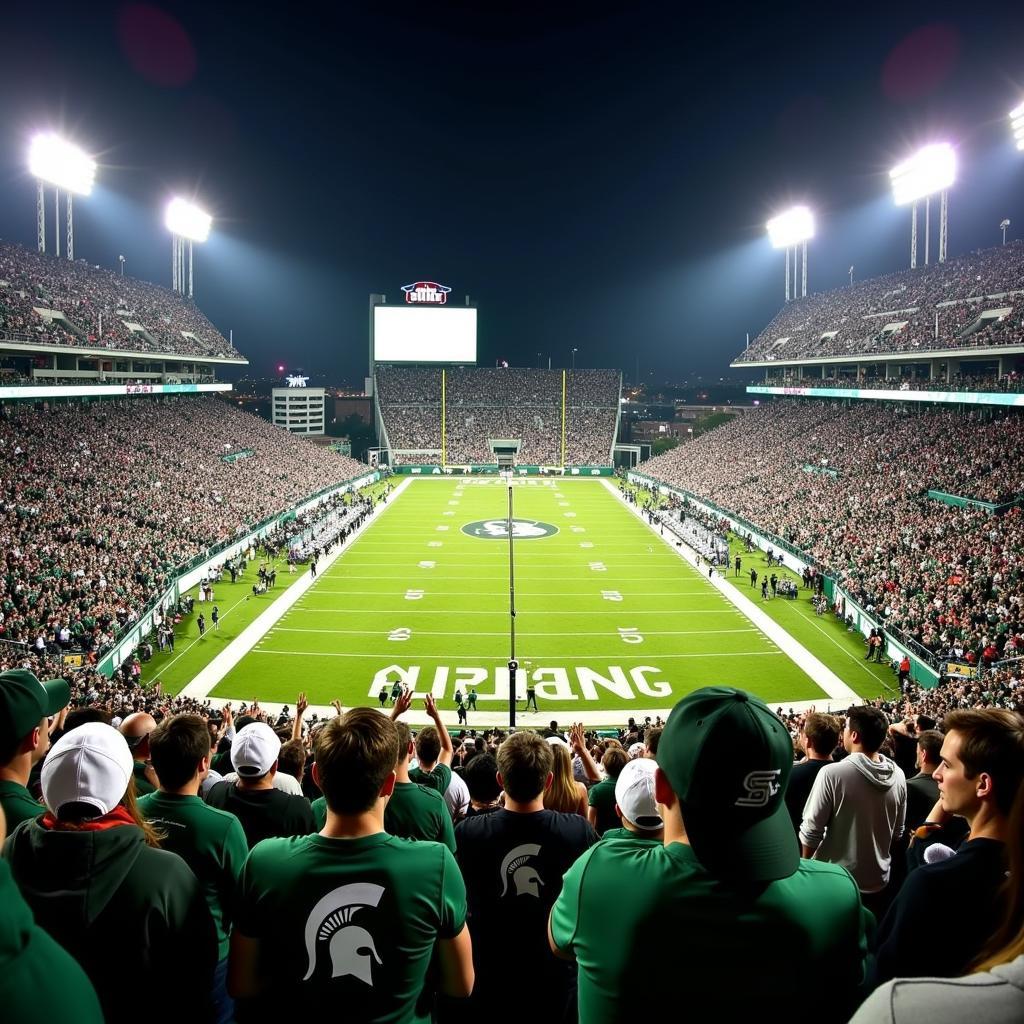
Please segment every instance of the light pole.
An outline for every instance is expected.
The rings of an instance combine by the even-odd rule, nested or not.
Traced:
[[[1006,231],[1010,224],[1010,219],[1004,219],[1000,222],[999,226],[1002,232],[1002,244],[1005,245],[1006,243]]]
[[[938,262],[943,263],[946,259],[948,228],[948,190],[956,178],[956,155],[952,145],[943,142],[927,145],[889,172],[896,205],[911,205],[911,268],[917,267],[917,223],[918,201],[925,199],[925,229],[924,262],[928,265],[930,244],[930,197],[936,194],[940,196]]]
[[[537,367],[541,369],[541,354],[539,351],[537,354]]]
[[[574,371],[575,365],[576,354],[578,350],[576,347],[572,348],[572,354],[571,367]]]
[[[177,196],[169,202],[165,214],[165,224],[172,236],[172,290],[189,298],[193,297],[193,242],[206,242],[212,221],[211,216],[197,206]],[[188,244],[186,260],[186,240]]]
[[[782,213],[771,219],[766,226],[772,246],[777,249],[784,249],[786,260],[785,285],[785,296],[787,303],[791,298],[790,275],[790,257],[792,253],[792,298],[807,297],[807,241],[814,237],[815,225],[813,213],[807,206],[800,205]],[[800,286],[797,282],[798,264],[798,254],[802,259],[802,274]]]
[[[126,259],[123,254],[118,256],[118,260],[120,265],[120,274],[123,278],[124,275]]]
[[[852,264],[849,268],[848,272],[850,285],[852,286],[853,282],[854,272],[854,267]]]
[[[73,213],[73,194],[87,196],[92,190],[96,167],[95,162],[78,147],[52,133],[44,133],[34,137],[30,145],[29,158],[30,172],[37,181],[37,246],[39,252],[45,252],[45,211],[44,206],[46,185],[54,187],[55,231],[55,253],[60,256],[61,240],[60,191],[66,192],[66,255],[69,260],[74,260]]]

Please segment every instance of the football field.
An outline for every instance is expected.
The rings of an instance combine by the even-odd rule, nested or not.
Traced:
[[[526,677],[535,684],[540,716],[571,717],[574,712],[611,710],[610,719],[668,709],[685,693],[705,685],[724,684],[752,689],[770,703],[827,699],[823,690],[754,621],[719,592],[721,585],[690,565],[602,480],[527,478],[514,482],[517,692],[525,698]],[[378,690],[397,679],[420,694],[431,692],[445,711],[453,710],[455,689],[478,691],[478,722],[506,715],[509,692],[509,545],[506,526],[508,486],[502,479],[481,478],[413,480],[389,501],[374,520],[212,689],[211,697],[290,703],[304,689],[312,705],[377,703]]]

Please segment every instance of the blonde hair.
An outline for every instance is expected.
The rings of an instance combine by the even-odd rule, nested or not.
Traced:
[[[574,812],[578,810],[580,800],[578,788],[572,770],[572,763],[567,748],[559,744],[551,744],[553,757],[552,773],[553,777],[551,785],[544,793],[544,805],[545,809],[563,812]]]

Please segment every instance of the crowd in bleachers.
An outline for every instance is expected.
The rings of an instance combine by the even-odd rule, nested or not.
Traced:
[[[517,459],[520,464],[559,465],[562,460],[562,371],[531,369],[456,368],[445,372],[445,460],[453,465],[494,463],[495,458],[487,442],[492,439],[516,439],[522,442]],[[425,461],[417,452],[441,450],[441,370],[379,366],[377,373],[378,396],[395,464]],[[566,380],[565,464],[570,465],[608,465],[614,438],[619,396],[619,377],[615,371],[570,370]]]
[[[849,588],[856,600],[890,629],[898,630],[940,658],[966,652],[979,661],[985,651],[1024,650],[1024,515],[1018,507],[997,518],[977,507],[954,507],[926,496],[929,489],[996,503],[1010,501],[1024,492],[1024,480],[1017,455],[1024,440],[1024,421],[1013,413],[992,418],[935,409],[909,411],[870,403],[844,405],[822,401],[782,400],[768,405],[643,464],[642,472],[701,497],[761,528],[805,554]]]
[[[0,333],[8,333],[20,340],[166,355],[243,358],[190,300],[161,287],[85,263],[29,250],[14,244],[0,241]],[[37,308],[64,315],[42,317]]]
[[[910,269],[788,302],[736,361],[790,360],[804,358],[844,356],[860,359],[883,353],[922,353],[942,349],[975,349],[986,346],[1020,345],[1024,340],[1024,241],[1015,241],[1002,246],[973,252],[946,262]],[[1009,310],[997,316],[983,317],[983,313]]]
[[[996,393],[1018,393],[1024,390],[1024,376],[1015,370],[1001,375],[990,375],[954,374],[950,379],[940,378],[930,379],[897,375],[887,378],[879,376],[799,377],[792,375],[771,378],[766,383],[772,386],[795,388],[825,388],[916,391],[950,391]]]
[[[32,645],[61,643],[95,656],[132,622],[184,564],[211,547],[231,539],[316,492],[354,477],[367,469],[361,462],[330,453],[215,398],[181,397],[158,402],[144,399],[38,407],[22,404],[3,407],[0,419],[0,550],[0,640]],[[223,456],[248,449],[251,456],[228,462]]]

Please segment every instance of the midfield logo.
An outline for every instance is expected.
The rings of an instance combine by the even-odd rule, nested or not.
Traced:
[[[462,526],[462,533],[483,539],[508,540],[508,519],[492,519],[490,520],[470,522]],[[513,519],[513,539],[535,539],[553,536],[559,532],[557,527],[545,522],[521,519]]]

